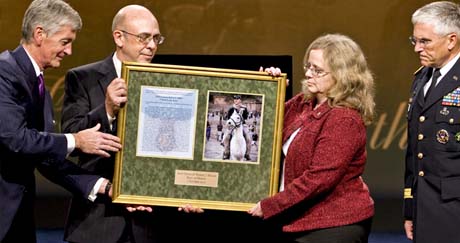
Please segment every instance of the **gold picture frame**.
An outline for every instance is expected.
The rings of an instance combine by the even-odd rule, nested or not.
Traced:
[[[118,112],[117,131],[124,148],[116,154],[115,168],[113,182],[113,202],[130,204],[172,206],[180,206],[187,204],[207,209],[246,211],[261,199],[274,194],[278,191],[282,128],[286,83],[286,73],[276,78],[262,72],[229,69],[157,64],[145,64],[124,62],[122,66],[122,76],[128,87],[128,103]],[[251,160],[241,160],[233,158],[224,160],[220,155],[224,148],[221,144],[221,134],[217,130],[217,124],[228,122],[226,111],[235,95],[239,95],[250,115],[244,128],[257,138],[250,141]],[[232,153],[236,153],[237,146],[233,145]],[[236,142],[239,135],[234,135]]]

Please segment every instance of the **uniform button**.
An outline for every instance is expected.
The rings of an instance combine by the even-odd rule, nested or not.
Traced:
[[[426,116],[420,116],[419,119],[420,122],[424,122],[426,118],[424,117]]]
[[[424,176],[424,171],[419,171],[418,175],[422,177]]]
[[[418,140],[423,140],[424,136],[423,134],[419,134],[418,136]]]
[[[409,103],[412,103],[413,99],[411,98],[409,98]]]
[[[424,153],[418,153],[417,157],[420,159],[422,159],[424,155],[422,154]]]
[[[450,118],[449,121],[450,124],[453,124],[454,123],[454,119],[452,118]]]

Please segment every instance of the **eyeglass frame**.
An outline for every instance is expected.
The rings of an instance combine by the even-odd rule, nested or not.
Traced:
[[[451,33],[444,35],[434,40],[429,39],[425,38],[421,38],[419,39],[413,36],[409,36],[409,40],[412,45],[415,46],[419,43],[420,47],[424,48],[429,45],[436,41],[441,39],[451,34]]]
[[[304,64],[303,67],[304,73],[305,73],[309,70],[310,70],[313,77],[318,78],[323,77],[331,73],[329,72],[317,67],[314,67],[316,66],[310,63],[306,63],[308,64]]]
[[[148,45],[152,40],[156,45],[162,45],[160,44],[164,43],[165,38],[163,35],[159,34],[152,36],[153,35],[143,33],[139,34],[134,34],[124,30],[118,30],[122,32],[122,33],[130,35],[136,37],[136,40],[140,43],[144,45]],[[144,34],[149,36],[142,36],[140,35],[145,35]]]

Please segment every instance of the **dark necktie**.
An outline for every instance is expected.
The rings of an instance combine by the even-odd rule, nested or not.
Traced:
[[[42,74],[41,74],[37,77],[38,83],[38,90],[40,101],[43,101],[44,96],[45,92],[45,88],[44,79]]]
[[[431,82],[430,86],[425,95],[425,100],[426,100],[430,93],[434,90],[438,79],[441,75],[439,67],[438,69],[437,67],[434,71],[432,78],[432,82]]]

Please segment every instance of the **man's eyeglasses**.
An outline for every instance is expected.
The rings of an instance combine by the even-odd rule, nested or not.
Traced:
[[[149,34],[145,33],[137,34],[137,35],[123,30],[119,30],[122,32],[129,35],[136,37],[137,41],[143,44],[144,45],[148,45],[153,39],[153,42],[157,45],[159,45],[163,43],[165,39],[165,37],[160,34],[153,36]]]
[[[316,67],[310,63],[306,63],[308,64],[304,64],[303,68],[305,73],[309,70],[311,71],[312,76],[316,78],[325,76],[331,72],[327,72],[317,67]]]
[[[435,41],[436,41],[445,37],[449,35],[450,34],[445,34],[447,35],[442,36],[435,40],[434,41],[429,39],[423,38],[421,38],[419,39],[413,36],[410,36],[409,38],[410,42],[413,46],[417,45],[418,42],[419,46],[423,48],[429,45]]]
[[[409,38],[410,42],[413,46],[417,45],[417,43],[422,47],[424,47],[428,45],[432,42],[432,40],[424,38],[421,38],[419,39],[413,36],[410,36]]]

